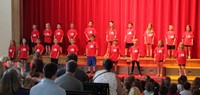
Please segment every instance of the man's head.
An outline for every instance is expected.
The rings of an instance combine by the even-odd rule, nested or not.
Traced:
[[[67,62],[71,60],[74,60],[76,63],[78,60],[78,56],[75,54],[69,54],[68,56],[67,54],[66,61]]]
[[[56,76],[57,69],[57,65],[54,63],[49,63],[45,64],[45,65],[43,69],[43,71],[45,78],[46,78],[50,79],[55,80]]]
[[[105,61],[104,59],[103,65],[104,69],[108,70],[106,71],[111,71],[112,67],[113,67],[113,63],[110,59],[106,59]]]
[[[76,61],[72,60],[69,60],[66,65],[66,72],[73,73],[71,74],[75,73],[76,69],[77,69],[77,65]]]

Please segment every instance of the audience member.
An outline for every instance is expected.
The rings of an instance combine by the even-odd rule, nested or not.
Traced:
[[[177,84],[173,83],[171,84],[170,85],[168,90],[168,94],[166,95],[180,95],[177,91]]]
[[[45,78],[39,83],[31,88],[30,93],[30,95],[66,95],[65,90],[55,84],[54,81],[56,79],[57,65],[54,63],[48,63],[46,64],[45,65],[43,71],[44,72],[44,76]]]
[[[144,95],[153,95],[153,84],[151,82],[147,82],[145,85]]]
[[[178,83],[177,88],[179,93],[184,90],[183,86],[186,81],[187,83],[187,77],[185,75],[181,75],[178,79]]]
[[[191,90],[190,92],[191,84],[189,82],[185,82],[183,85],[184,90],[179,93],[182,95],[192,95]]]
[[[83,91],[83,86],[82,82],[75,78],[74,75],[77,68],[77,63],[73,60],[71,60],[67,62],[66,67],[66,73],[63,75],[59,77],[55,80],[55,83],[67,91]]]

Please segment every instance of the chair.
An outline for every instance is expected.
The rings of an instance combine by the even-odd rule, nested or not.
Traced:
[[[66,91],[66,95],[93,95],[91,91]]]
[[[92,91],[92,95],[110,95],[109,86],[109,84],[107,83],[83,83],[84,92],[85,91]]]

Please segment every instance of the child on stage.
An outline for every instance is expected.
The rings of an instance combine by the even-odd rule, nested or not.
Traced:
[[[29,56],[29,47],[26,43],[26,39],[23,38],[22,40],[22,44],[19,46],[19,50],[18,55],[21,61],[22,73],[23,74],[25,74],[26,70],[26,63]]]
[[[51,62],[53,62],[57,64],[58,64],[58,60],[59,56],[62,52],[62,50],[60,46],[59,47],[57,39],[54,39],[54,45],[52,45],[51,50],[50,56],[51,60]]]
[[[16,58],[16,45],[14,40],[12,40],[11,39],[10,44],[8,51],[8,55],[11,61],[14,61]]]
[[[50,49],[52,42],[52,31],[50,25],[50,23],[46,23],[45,27],[47,28],[43,31],[44,39],[44,43],[46,51],[45,54],[46,55],[50,54]]]
[[[96,69],[95,67],[96,65],[96,57],[98,54],[98,46],[96,42],[94,41],[95,37],[96,36],[92,35],[90,37],[90,42],[87,43],[86,48],[87,63],[88,69],[87,73],[91,73],[90,72],[95,73]],[[93,72],[92,72],[91,68],[93,68]]]
[[[132,74],[134,74],[134,70],[135,64],[136,62],[137,66],[139,72],[139,76],[142,76],[140,68],[139,58],[140,56],[140,52],[138,44],[137,46],[138,42],[138,39],[134,39],[133,42],[133,46],[131,46],[130,50],[129,48],[130,55],[130,59],[132,63],[131,75]]]
[[[152,47],[154,43],[154,38],[155,34],[153,30],[152,24],[150,24],[152,23],[148,24],[148,26],[144,34],[144,43],[146,46],[146,57],[152,57]]]
[[[117,64],[120,57],[120,51],[121,53],[120,47],[121,46],[117,45],[118,41],[117,39],[114,39],[111,46],[109,47],[108,54],[105,55],[110,57],[108,58],[113,61],[115,69],[116,74],[117,72]]]
[[[163,41],[161,40],[158,41],[158,46],[155,48],[154,53],[154,61],[157,62],[157,70],[158,74],[155,76],[163,76],[163,73],[162,75],[163,71],[163,63],[165,60],[164,61],[165,55],[165,51],[163,43]]]
[[[133,40],[135,37],[135,33],[133,29],[132,30],[133,24],[134,23],[129,22],[128,25],[128,30],[127,28],[124,41],[125,43],[125,53],[124,57],[127,57],[127,53],[129,48],[132,46],[133,46]]]
[[[191,32],[191,26],[189,25],[186,26],[186,31],[183,36],[182,42],[183,42],[187,51],[188,59],[192,58],[191,57],[191,47],[193,46],[193,42],[194,36],[193,32]]]
[[[180,42],[179,45],[177,52],[176,51],[177,60],[179,67],[179,76],[183,75],[182,74],[182,69],[185,76],[186,75],[186,71],[185,67],[187,58],[187,53],[185,49],[184,51],[184,43],[182,42]]]
[[[109,23],[109,29],[106,33],[106,40],[108,43],[106,54],[108,53],[108,50],[114,39],[117,39],[117,33],[114,27],[114,23],[115,22],[111,21]]]
[[[74,39],[70,39],[70,43],[72,43],[68,46],[67,50],[69,55],[70,54],[76,54],[77,56],[78,49],[77,45],[75,43]]]
[[[57,25],[57,30],[55,30],[54,35],[54,39],[57,39],[58,44],[62,49],[62,45],[64,33],[62,29],[61,28],[61,24],[59,22]]]
[[[77,34],[77,30],[74,29],[74,23],[71,23],[70,26],[70,30],[68,30],[67,35],[67,36],[69,43],[71,39],[74,39],[75,41]]]
[[[44,49],[44,47],[41,43],[40,45],[41,41],[39,38],[36,40],[37,45],[34,47],[34,51],[35,53],[39,53],[40,54],[40,58],[42,58],[42,56]]]
[[[169,29],[167,33],[166,34],[166,41],[167,49],[168,53],[167,51],[168,54],[167,54],[169,58],[174,58],[174,54],[176,39],[176,35],[174,31],[173,30],[173,25],[169,25]]]
[[[94,27],[93,26],[93,21],[89,21],[88,23],[88,27],[86,28],[84,33],[87,39],[87,42],[86,43],[90,41],[90,37],[93,35],[96,36],[96,31]]]
[[[38,32],[37,27],[38,26],[34,25],[32,26],[33,30],[31,33],[31,41],[32,45],[31,43],[32,50],[32,54],[34,51],[34,46],[35,48],[37,38],[39,38],[39,30]]]

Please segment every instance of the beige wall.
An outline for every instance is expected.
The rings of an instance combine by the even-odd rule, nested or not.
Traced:
[[[12,38],[12,13],[11,9],[12,11],[11,7],[12,9],[11,3],[12,5],[11,0],[0,0],[0,56],[5,55],[7,55],[7,51],[9,44],[9,43]]]

